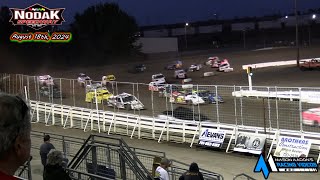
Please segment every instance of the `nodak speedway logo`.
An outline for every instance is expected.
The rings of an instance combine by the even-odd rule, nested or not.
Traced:
[[[318,165],[314,158],[310,157],[273,157],[271,154],[265,162],[264,155],[261,154],[254,169],[254,172],[257,173],[262,172],[263,175],[265,179],[268,179],[271,172],[288,173],[317,173],[318,171]]]
[[[65,21],[62,15],[65,9],[66,8],[59,8],[51,9],[39,4],[35,4],[24,9],[10,8],[12,15],[10,22],[14,25],[21,25],[30,27],[36,30],[42,29],[47,26],[51,26],[60,25]],[[66,43],[71,41],[72,37],[71,32],[53,32],[51,35],[48,30],[48,32],[37,32],[31,33],[33,32],[24,33],[14,32],[10,37],[10,41],[13,42],[23,43],[24,42],[44,42],[48,43],[51,42],[55,42]]]
[[[66,8],[59,8],[51,9],[39,4],[35,4],[33,5],[28,7],[24,9],[13,8],[9,8],[12,14],[12,19],[11,17],[10,21],[14,25],[25,25],[30,27],[36,30],[38,30],[46,26],[51,25],[61,25],[63,21],[64,22],[65,22],[62,15],[65,9]]]

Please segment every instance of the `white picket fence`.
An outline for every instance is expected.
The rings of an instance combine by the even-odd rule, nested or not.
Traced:
[[[304,138],[312,141],[311,149],[319,153],[320,151],[320,133],[306,132],[290,130],[282,130],[267,128],[244,126],[239,126],[231,124],[225,124],[210,122],[182,121],[172,121],[134,114],[126,113],[121,113],[84,108],[49,103],[30,100],[30,104],[32,108],[32,121],[35,123],[42,122],[49,126],[52,125],[62,126],[64,128],[74,128],[83,129],[84,131],[91,130],[108,133],[123,134],[133,137],[153,139],[160,142],[164,139],[167,141],[173,141],[179,143],[190,143],[191,148],[198,140],[199,132],[203,128],[209,128],[223,130],[225,131],[229,140],[226,150],[227,153],[231,151],[233,146],[232,145],[238,133],[250,133],[264,135],[271,144],[269,154],[272,153],[272,150],[277,143],[278,136],[284,136]],[[317,161],[319,164],[320,158],[320,153]]]

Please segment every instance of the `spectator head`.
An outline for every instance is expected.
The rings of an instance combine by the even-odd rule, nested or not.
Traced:
[[[63,164],[64,158],[62,152],[55,149],[53,149],[48,153],[47,160],[47,165],[51,165],[56,166],[54,165],[62,166]]]
[[[192,172],[199,172],[199,168],[197,163],[194,162],[190,164],[189,171]]]
[[[1,144],[0,149],[0,167],[3,172],[9,175],[13,175],[17,169],[27,161],[30,156],[31,141],[30,136],[31,127],[29,106],[19,97],[3,93],[0,93],[0,140]]]
[[[50,136],[49,135],[45,135],[43,139],[45,143],[46,142],[50,142]]]
[[[172,163],[169,159],[165,158],[162,158],[160,164],[160,165],[162,168],[166,168],[170,167]]]

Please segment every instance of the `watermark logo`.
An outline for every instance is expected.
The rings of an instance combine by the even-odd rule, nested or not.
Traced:
[[[12,8],[10,8],[12,15],[10,22],[14,25],[23,25],[28,26],[36,30],[38,30],[45,27],[49,25],[53,26],[56,25],[61,25],[63,21],[64,22],[65,22],[63,17],[62,15],[65,9],[66,8],[59,8],[51,9],[39,4],[35,4],[33,5],[28,7],[24,9]]]
[[[318,165],[314,158],[310,157],[273,157],[271,154],[266,161],[264,157],[262,154],[261,154],[254,169],[254,173],[258,173],[262,172],[263,175],[265,179],[268,179],[271,172],[286,173],[302,173],[300,172],[309,173],[317,173],[318,171]]]

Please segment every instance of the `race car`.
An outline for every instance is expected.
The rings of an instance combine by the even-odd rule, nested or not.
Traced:
[[[185,70],[176,70],[174,73],[174,77],[177,79],[183,79],[187,78],[187,74],[186,74]]]
[[[151,79],[153,80],[151,81],[159,84],[166,83],[166,79],[164,75],[160,73],[158,74],[156,74],[152,75]]]
[[[98,89],[97,88],[96,93],[96,95],[94,90],[87,91],[85,101],[89,103],[95,103],[96,101],[96,96],[97,98],[97,103],[106,103],[107,100],[112,96],[114,95],[111,93],[106,89]]]
[[[219,68],[218,71],[223,72],[229,72],[233,71],[233,68],[230,67],[230,64],[227,59],[225,59],[219,64]]]
[[[202,68],[202,65],[200,64],[194,64],[190,65],[190,66],[188,70],[189,71],[193,72],[198,71]]]
[[[146,70],[146,66],[144,64],[140,64],[136,66],[135,67],[136,72],[144,72]]]
[[[186,95],[180,94],[176,96],[174,95],[173,94],[170,98],[170,102],[173,103],[182,104],[195,105],[204,104],[205,102],[200,96],[193,94],[188,94]]]
[[[130,94],[126,93],[121,93],[121,94],[114,96],[110,97],[107,102],[108,107],[109,106],[112,106],[117,108],[131,110],[140,110],[144,109],[144,105],[134,96]]]
[[[150,82],[148,88],[150,91],[158,91],[162,89],[164,89],[166,84],[164,83]]]
[[[159,89],[159,97],[171,97],[172,95],[176,96],[182,93],[180,93],[181,90],[183,90],[179,87],[175,85],[165,85],[163,89]]]
[[[320,106],[319,108],[315,108],[309,109],[303,112],[302,111],[303,124],[313,126],[320,126]]]
[[[158,115],[158,118],[163,120],[178,121],[206,121],[210,120],[207,116],[200,114],[196,113],[198,112],[196,110],[195,112],[188,108],[184,107],[178,107],[171,111],[163,111],[162,114]]]
[[[45,75],[41,76],[38,76],[37,78],[40,86],[54,85],[54,83],[53,78],[49,75]]]
[[[93,89],[106,89],[106,87],[103,87],[101,83],[92,83],[94,84],[90,84],[86,86],[86,92],[93,91],[95,90]]]
[[[105,86],[109,83],[114,83],[116,79],[117,78],[113,75],[106,75],[108,76],[103,76],[102,79],[102,83],[101,81],[102,86]]]
[[[164,68],[168,70],[173,70],[182,68],[182,61],[178,60],[178,61],[173,62],[169,64]]]
[[[320,60],[316,59],[312,59],[309,61],[300,61],[304,63],[300,63],[300,69],[303,71],[309,70],[316,69],[320,70]]]
[[[63,94],[60,90],[58,86],[54,85],[50,85],[48,86],[44,86],[40,87],[39,92],[40,95],[43,96],[53,98],[65,98]]]
[[[203,64],[213,67],[218,67],[218,62],[220,62],[219,57],[215,56],[216,57],[209,57],[208,60]]]
[[[217,93],[213,93],[207,90],[198,90],[200,91],[193,90],[193,91],[186,94],[190,94],[197,95],[200,97],[207,103],[211,104],[222,103],[224,102],[222,97],[218,95],[215,94]]]
[[[86,85],[91,83],[90,80],[91,82],[91,78],[85,74],[84,73],[80,73],[78,76],[77,80],[79,85],[83,87],[87,86]]]

